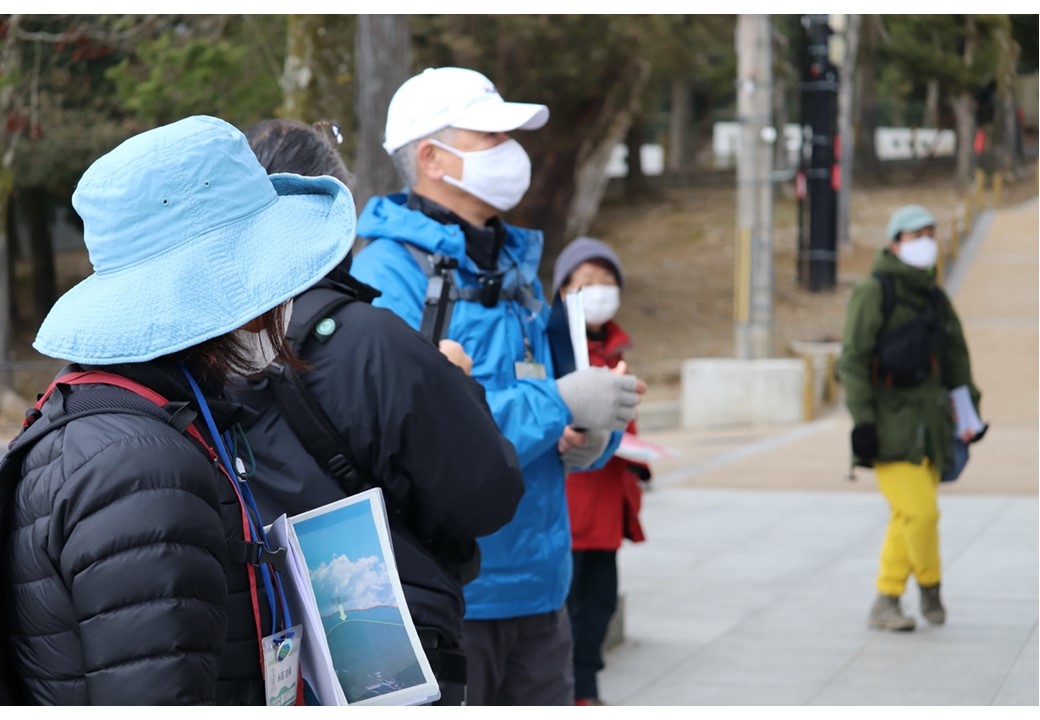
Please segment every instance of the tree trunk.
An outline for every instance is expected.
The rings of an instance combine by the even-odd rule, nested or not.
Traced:
[[[411,41],[407,15],[358,15],[355,45],[355,65],[357,69],[355,116],[357,131],[357,147],[356,162],[353,171],[357,178],[354,194],[359,213],[369,198],[389,193],[401,188],[402,182],[397,176],[389,157],[382,147],[388,103],[395,91],[412,74]]]
[[[314,72],[312,68],[314,52],[313,31],[313,16],[289,15],[287,21],[287,33],[286,54],[281,82],[283,97],[282,115],[292,118],[304,118],[312,116],[310,90],[313,80]]]
[[[10,239],[8,231],[8,213],[13,185],[13,166],[16,148],[23,132],[6,124],[2,130],[3,145],[0,149],[0,393],[12,386],[12,376],[7,364],[9,359],[12,315],[12,296],[13,292]],[[12,78],[16,78],[20,67],[19,45],[16,34],[22,15],[9,15],[6,22],[6,34],[0,57],[0,78],[7,81],[0,84],[0,117],[9,118],[17,111],[18,99]]]
[[[643,194],[647,191],[646,178],[642,163],[642,156],[641,149],[643,144],[645,127],[641,115],[637,114],[633,118],[625,138],[627,172],[625,178],[625,187],[628,197],[635,197]]]
[[[608,181],[606,170],[613,147],[624,139],[638,110],[643,88],[649,73],[649,63],[637,60],[626,78],[611,88],[595,123],[586,134],[578,151],[575,172],[574,192],[571,196],[561,240],[565,241],[587,232],[597,212]]]
[[[283,94],[283,103],[279,116],[309,123],[324,120],[337,122],[345,138],[339,150],[345,158],[352,158],[355,140],[353,83],[353,42],[343,42],[344,38],[353,38],[355,33],[355,15],[290,15],[287,19],[287,33],[286,54],[281,83]]]
[[[995,126],[996,130],[995,147],[997,151],[997,166],[999,170],[1016,176],[1021,167],[1021,158],[1018,152],[1018,134],[1014,90],[1020,47],[1011,34],[1010,21],[1005,19],[997,33],[999,56],[997,74],[997,89]]]
[[[957,151],[956,162],[956,185],[963,190],[970,186],[973,178],[973,147],[976,128],[976,101],[972,89],[962,89],[951,103],[955,115]],[[979,41],[975,19],[969,15],[966,19],[966,34],[963,55],[964,67],[971,69]]]
[[[691,89],[689,80],[681,78],[671,80],[667,160],[667,170],[672,173],[680,173],[686,168],[688,155],[688,139],[691,131],[690,112]]]
[[[921,125],[924,128],[938,128],[939,90],[939,85],[938,81],[934,79],[930,79],[927,84],[924,113]]]
[[[57,287],[54,252],[51,227],[50,197],[44,189],[33,188],[21,192],[28,214],[28,225],[32,271],[31,276],[34,320],[41,323],[55,301],[57,294]]]
[[[649,71],[647,64],[639,59],[618,67],[602,101],[588,105],[564,126],[557,115],[556,127],[547,127],[539,131],[522,134],[521,141],[531,157],[533,168],[531,185],[519,207],[507,215],[507,221],[520,226],[541,229],[545,235],[541,269],[551,271],[552,263],[566,241],[587,231],[596,214],[608,181],[606,170],[612,148],[623,141],[638,107]],[[579,136],[574,135],[573,127],[582,128]],[[580,144],[574,141],[580,136]]]
[[[773,147],[773,159],[774,171],[777,176],[783,176],[790,170],[790,163],[786,146],[785,129],[788,122],[788,111],[786,97],[787,80],[782,74],[778,73],[774,77],[774,84],[772,102],[772,108],[774,127],[776,131],[776,136]],[[789,187],[789,183],[785,183],[784,187]]]
[[[955,117],[957,149],[956,160],[956,182],[959,189],[964,190],[971,184],[974,169],[973,156],[973,141],[976,129],[975,113],[976,102],[972,92],[962,92],[950,101]]]
[[[859,43],[861,16],[853,14],[848,16],[846,31],[846,54],[840,70],[840,82],[838,104],[838,136],[840,140],[840,155],[837,159],[841,175],[841,184],[838,191],[837,206],[837,241],[839,246],[850,245],[849,225],[851,214],[851,199],[854,162],[852,120],[854,113],[855,85],[857,58]]]
[[[858,100],[856,104],[860,112],[853,131],[855,148],[854,161],[858,177],[876,182],[880,177],[880,164],[878,160],[875,143],[877,124],[876,108],[877,40],[879,19],[875,14],[862,17],[860,31],[856,86],[858,90]]]

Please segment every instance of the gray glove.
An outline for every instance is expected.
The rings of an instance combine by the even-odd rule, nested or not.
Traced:
[[[635,417],[635,409],[639,402],[639,397],[636,391],[637,379],[631,375],[617,375],[602,367],[594,367],[570,373],[557,380],[559,394],[571,412],[573,419],[572,425],[577,429],[622,430]]]
[[[609,443],[611,432],[606,430],[588,430],[584,432],[585,438],[585,444],[571,449],[564,453],[562,457],[566,472],[572,469],[585,469],[601,456]]]

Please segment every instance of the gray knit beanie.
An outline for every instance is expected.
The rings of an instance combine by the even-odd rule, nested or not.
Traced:
[[[606,261],[612,268],[617,280],[619,288],[623,288],[623,276],[621,263],[617,255],[606,243],[591,237],[581,236],[572,241],[561,251],[554,265],[552,296],[556,296],[561,286],[579,265],[587,261],[595,259]]]

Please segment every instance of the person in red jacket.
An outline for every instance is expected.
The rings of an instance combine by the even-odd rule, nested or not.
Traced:
[[[574,647],[575,698],[578,705],[604,705],[598,694],[597,674],[604,666],[602,648],[610,621],[616,609],[618,585],[617,554],[623,538],[639,543],[645,539],[639,518],[642,490],[639,480],[649,480],[650,472],[647,465],[628,461],[616,455],[601,469],[570,473],[565,480],[572,535],[573,576],[567,602],[572,628]],[[579,237],[563,249],[554,266],[553,298],[561,304],[567,294],[581,288],[591,366],[614,368],[623,363],[623,351],[630,346],[630,337],[613,319],[619,307],[623,276],[620,260],[608,245],[594,238]],[[636,425],[633,419],[625,432],[636,434]]]

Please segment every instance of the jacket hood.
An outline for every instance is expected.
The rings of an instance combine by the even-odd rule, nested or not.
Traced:
[[[413,245],[432,254],[438,253],[458,260],[460,269],[477,276],[482,272],[466,254],[464,233],[458,225],[444,225],[406,206],[407,195],[400,193],[383,197],[373,197],[366,205],[358,221],[358,235],[365,238],[379,238]],[[542,232],[504,224],[509,233],[498,258],[499,270],[517,268],[525,281],[530,282],[536,278],[543,245]]]

